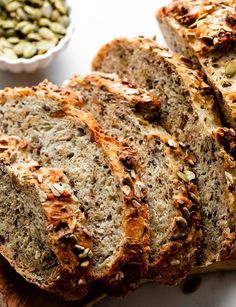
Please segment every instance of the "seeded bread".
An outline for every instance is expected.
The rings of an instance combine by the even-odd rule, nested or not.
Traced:
[[[215,111],[215,105],[209,86],[204,83],[198,71],[192,69],[190,61],[184,57],[172,53],[165,49],[158,47],[155,41],[141,37],[132,39],[117,39],[106,45],[100,50],[93,63],[93,69],[105,72],[116,72],[122,77],[126,77],[147,89],[153,94],[157,95],[161,102],[159,117],[159,122],[185,146],[189,157],[192,162],[193,171],[196,175],[199,192],[201,198],[203,226],[203,246],[197,264],[203,266],[219,261],[235,257],[235,225],[236,220],[235,201],[235,180],[236,176],[234,155],[235,141],[236,135],[234,131],[226,128],[221,128],[221,123]]]
[[[0,252],[23,277],[40,287],[50,291],[65,299],[73,299],[87,294],[89,283],[89,270],[78,266],[77,257],[73,250],[73,246],[67,241],[63,239],[65,235],[72,238],[75,244],[91,249],[92,243],[90,238],[86,236],[84,228],[84,220],[78,200],[73,193],[68,179],[62,171],[58,169],[40,167],[38,163],[32,159],[26,150],[28,144],[17,137],[0,135],[0,176],[1,180],[0,193]]]
[[[236,13],[235,0],[224,0],[220,1],[216,0],[211,1],[207,0],[174,0],[172,4],[159,10],[157,17],[164,36],[171,49],[191,58],[200,65],[206,75],[209,82],[215,90],[219,102],[219,106],[225,119],[230,126],[236,129]]]
[[[159,101],[154,97],[149,95],[147,91],[138,88],[133,84],[124,80],[120,80],[115,74],[92,73],[84,78],[75,77],[66,83],[68,87],[79,90],[84,98],[84,104],[79,107],[84,110],[91,112],[102,125],[106,133],[121,141],[127,140],[136,149],[141,158],[142,178],[147,187],[147,199],[150,209],[150,228],[151,250],[149,261],[149,270],[148,277],[153,278],[160,283],[167,284],[175,284],[180,280],[191,270],[196,258],[196,252],[201,240],[200,220],[196,188],[194,182],[195,175],[189,170],[189,166],[181,159],[182,151],[175,139],[159,126],[153,124],[156,112],[159,108]],[[139,209],[139,204],[136,200],[134,205]],[[189,180],[184,173],[189,175]]]
[[[83,269],[90,268],[93,280],[98,280],[109,288],[112,293],[112,288],[126,291],[130,286],[134,287],[147,268],[147,259],[149,250],[148,227],[148,209],[145,203],[145,190],[139,178],[139,163],[135,153],[126,144],[117,142],[111,137],[106,136],[96,122],[92,115],[75,109],[72,104],[81,104],[83,100],[81,96],[75,94],[68,89],[64,90],[45,82],[36,87],[26,88],[6,89],[0,92],[0,126],[4,133],[18,135],[28,142],[28,149],[34,159],[46,167],[56,167],[62,169],[68,178],[73,191],[80,203],[80,209],[85,217],[87,230],[86,234],[93,242],[92,250],[76,244],[74,246],[74,253],[78,255],[76,265]],[[141,204],[138,211],[134,204],[134,198]],[[67,240],[67,234],[62,230],[63,239]],[[135,178],[131,177],[130,172],[137,174]],[[133,270],[132,277],[129,270]]]

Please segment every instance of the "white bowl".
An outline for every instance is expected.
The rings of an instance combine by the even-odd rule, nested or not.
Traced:
[[[33,72],[39,69],[45,68],[47,66],[51,63],[53,59],[57,57],[60,52],[64,50],[67,46],[72,36],[74,28],[71,15],[71,8],[66,0],[66,4],[69,10],[69,13],[70,23],[67,29],[66,28],[66,33],[65,35],[59,42],[56,46],[49,49],[45,54],[41,55],[37,55],[29,59],[22,58],[16,59],[10,59],[5,56],[0,56],[0,70],[7,71],[14,73],[29,72]]]

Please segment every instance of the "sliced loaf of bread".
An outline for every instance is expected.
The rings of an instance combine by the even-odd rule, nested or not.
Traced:
[[[206,75],[209,82],[215,90],[223,117],[230,126],[236,129],[236,15],[235,0],[210,0],[174,0],[170,5],[159,10],[157,14],[157,17],[164,36],[168,44],[173,51],[179,52],[193,60],[200,65]]]
[[[0,252],[24,278],[40,287],[56,294],[60,297],[68,300],[83,296],[87,293],[91,278],[88,268],[79,267],[80,260],[74,251],[75,247],[92,250],[92,239],[86,235],[85,220],[84,215],[81,210],[79,202],[72,190],[68,179],[61,169],[41,167],[30,155],[27,150],[27,143],[17,137],[0,135],[0,178],[1,182],[0,189]]]
[[[148,223],[148,209],[145,201],[146,191],[140,179],[139,172],[140,165],[135,152],[124,143],[120,143],[105,134],[95,120],[92,115],[76,109],[71,105],[84,103],[82,97],[67,89],[62,89],[47,82],[44,82],[38,86],[31,88],[6,89],[0,92],[0,129],[7,134],[12,134],[22,137],[28,144],[28,150],[36,161],[46,167],[56,167],[64,171],[69,180],[72,189],[80,204],[79,210],[83,212],[87,230],[85,235],[93,241],[92,250],[76,244],[73,252],[78,255],[76,264],[82,269],[90,268],[93,280],[98,280],[104,285],[112,289],[126,290],[130,287],[134,287],[147,268],[147,261],[149,250]],[[55,195],[61,196],[62,188],[54,189]],[[63,222],[60,225],[63,236]],[[140,203],[137,210],[136,202]]]
[[[233,155],[235,151],[235,131],[225,128],[221,128],[221,123],[215,110],[215,104],[209,86],[205,84],[199,72],[193,69],[190,61],[184,57],[170,52],[166,49],[159,47],[154,40],[140,37],[132,39],[116,39],[104,46],[98,53],[93,63],[93,69],[105,72],[116,72],[122,77],[126,77],[133,82],[137,82],[141,86],[147,89],[153,94],[157,95],[161,102],[159,115],[159,122],[182,143],[186,148],[196,174],[199,192],[201,199],[204,237],[202,250],[198,260],[198,264],[204,266],[236,256],[235,250],[236,226],[236,212],[235,207],[236,201],[235,186],[236,170]]]
[[[198,196],[194,182],[195,177],[188,164],[184,161],[182,151],[178,143],[162,128],[154,124],[159,107],[159,101],[144,90],[138,88],[130,82],[120,80],[115,74],[92,73],[84,78],[75,77],[66,83],[67,87],[78,90],[84,96],[84,104],[80,108],[93,114],[97,121],[102,123],[105,132],[120,141],[127,140],[137,150],[141,160],[142,179],[147,187],[147,200],[150,210],[150,228],[151,250],[149,261],[149,272],[148,276],[163,284],[175,284],[191,270],[196,260],[196,252],[201,240],[199,205],[196,200]],[[135,200],[134,204],[139,211],[139,203]],[[135,172],[130,174],[135,178]]]

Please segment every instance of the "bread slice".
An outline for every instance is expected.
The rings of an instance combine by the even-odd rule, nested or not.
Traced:
[[[1,182],[0,191],[0,252],[24,278],[40,287],[50,291],[65,299],[71,299],[87,293],[89,285],[90,274],[88,268],[79,267],[82,263],[73,249],[77,246],[81,246],[81,248],[91,250],[92,244],[91,238],[86,235],[85,221],[79,203],[70,186],[68,179],[61,169],[41,167],[36,161],[32,160],[27,150],[27,143],[17,137],[0,135],[0,178]]]
[[[148,277],[153,278],[160,283],[169,284],[175,284],[185,276],[191,269],[196,260],[196,252],[201,240],[200,219],[198,202],[196,202],[197,192],[193,182],[194,176],[189,167],[182,159],[182,151],[175,139],[168,134],[163,128],[154,124],[156,112],[159,108],[159,102],[156,98],[151,96],[144,90],[137,88],[131,83],[120,79],[114,74],[93,73],[83,78],[75,77],[66,83],[68,87],[79,90],[84,98],[84,104],[79,107],[84,110],[91,112],[102,125],[106,133],[121,141],[127,140],[138,152],[141,159],[142,179],[147,187],[147,199],[150,209],[150,228],[151,250]],[[189,181],[185,173],[193,176]],[[137,208],[139,204],[135,201]]]
[[[201,199],[204,238],[202,252],[199,256],[198,265],[205,266],[217,261],[221,261],[235,256],[235,227],[236,223],[235,198],[235,183],[236,173],[234,156],[235,140],[236,136],[233,130],[223,128],[215,110],[214,100],[209,87],[202,79],[198,71],[191,69],[191,63],[185,57],[174,54],[165,49],[158,47],[154,40],[141,37],[132,39],[117,39],[109,43],[100,50],[93,63],[93,69],[105,72],[117,72],[120,76],[125,77],[149,90],[159,98],[161,103],[158,121],[184,145],[192,162],[194,171],[196,175],[199,192]]]
[[[159,10],[157,14],[157,18],[166,40],[171,49],[189,57],[200,65],[206,75],[209,82],[215,90],[218,99],[219,105],[225,120],[230,126],[236,129],[236,21],[235,0],[211,1],[207,0],[174,0],[170,5]]]
[[[74,252],[79,254],[79,259],[77,263],[83,269],[90,267],[92,278],[111,288],[118,289],[126,291],[129,287],[134,287],[147,268],[147,260],[149,248],[148,227],[148,210],[145,200],[145,190],[139,177],[139,163],[135,153],[125,143],[119,143],[112,138],[104,134],[92,115],[75,109],[72,105],[73,103],[82,104],[82,97],[73,93],[68,89],[64,90],[47,82],[43,82],[38,86],[31,88],[6,89],[0,92],[0,126],[4,133],[18,135],[28,142],[28,149],[34,159],[46,167],[56,167],[64,171],[69,180],[72,189],[80,204],[80,209],[85,217],[87,230],[85,235],[93,241],[92,251],[76,246]],[[140,205],[139,210],[136,208],[134,200],[138,201]],[[136,173],[136,178],[132,177],[130,173]]]

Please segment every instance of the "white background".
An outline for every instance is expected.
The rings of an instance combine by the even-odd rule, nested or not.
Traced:
[[[168,0],[112,0],[69,0],[73,8],[73,18],[76,28],[71,42],[69,46],[47,69],[31,74],[25,74],[15,75],[5,72],[0,72],[0,88],[7,86],[23,86],[35,84],[46,78],[59,85],[73,74],[84,74],[90,71],[91,60],[101,46],[115,37],[144,35],[149,36],[157,35],[159,43],[164,44],[163,40],[155,19],[155,11],[160,7],[168,3]],[[143,286],[123,299],[113,298],[109,298],[97,304],[100,307],[199,307],[236,307],[236,273],[219,273],[204,276],[199,289],[194,293],[187,295],[182,293],[179,287],[161,287],[154,284],[148,284]]]

